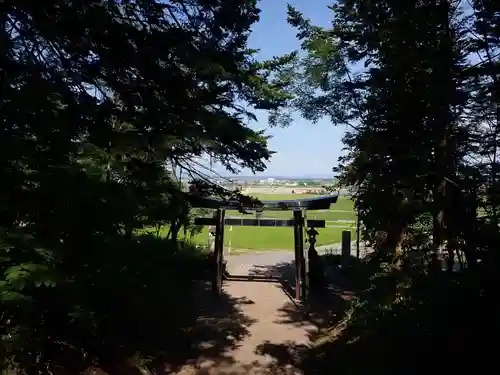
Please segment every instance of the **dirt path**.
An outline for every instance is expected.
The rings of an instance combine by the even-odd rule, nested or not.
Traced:
[[[233,345],[229,345],[216,356],[197,358],[189,365],[185,367],[177,374],[181,375],[256,374],[301,374],[296,367],[302,352],[306,349],[317,330],[315,326],[306,320],[302,311],[289,297],[280,282],[244,281],[227,281],[224,285],[225,296],[237,304],[238,316],[244,323],[244,333],[240,330],[239,338],[231,337],[231,329],[227,326],[227,334],[224,340],[232,341]],[[288,278],[292,269],[293,254],[289,252],[270,252],[263,254],[250,254],[226,257],[230,274],[247,275],[274,276],[281,275]],[[217,346],[216,342],[205,344]]]
[[[257,253],[246,253],[238,255],[226,256],[228,272],[233,276],[240,276],[224,282],[223,295],[215,298],[213,293],[207,292],[197,299],[198,304],[204,306],[200,315],[199,326],[196,332],[192,332],[191,359],[183,362],[182,369],[172,372],[177,375],[272,375],[277,374],[301,375],[301,360],[312,342],[317,338],[319,329],[333,326],[340,320],[350,304],[354,293],[340,274],[334,272],[329,277],[329,289],[322,294],[309,300],[306,315],[305,308],[295,304],[293,300],[295,280],[294,255],[292,251],[268,251]],[[355,253],[354,246],[351,253]]]

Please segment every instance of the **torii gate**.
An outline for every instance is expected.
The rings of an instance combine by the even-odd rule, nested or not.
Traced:
[[[324,228],[326,224],[325,220],[307,220],[306,210],[328,210],[332,203],[336,203],[338,199],[338,194],[292,200],[278,200],[262,201],[242,207],[242,203],[236,200],[230,201],[214,198],[210,198],[193,195],[190,200],[193,207],[215,209],[216,211],[214,217],[200,217],[195,219],[195,225],[216,226],[214,249],[215,261],[215,273],[212,282],[213,291],[218,295],[222,294],[223,272],[224,225],[242,226],[282,227],[287,226],[293,227],[295,258],[296,300],[302,300],[306,298],[309,290],[309,272],[307,258],[304,254],[304,232],[312,228]],[[251,218],[225,218],[225,210],[241,210],[293,211],[293,217],[289,219]]]

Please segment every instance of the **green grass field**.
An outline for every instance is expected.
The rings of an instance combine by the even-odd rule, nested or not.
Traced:
[[[250,249],[254,250],[277,249],[293,249],[293,227],[251,227],[225,226],[225,246],[234,249]],[[318,229],[317,245],[320,246],[341,242],[341,232],[345,230],[351,230],[353,238],[354,238],[356,216],[353,209],[353,201],[344,197],[340,197],[337,203],[331,205],[331,210],[315,211],[307,211],[307,218],[312,219],[325,220],[327,227]],[[309,195],[277,195],[270,194],[255,196],[261,200],[287,200],[314,197]],[[292,211],[265,211],[262,217],[273,218],[292,218]],[[208,229],[206,226],[201,233],[196,235],[191,238],[192,242],[202,245],[206,245],[208,241]],[[252,215],[244,215],[236,211],[226,211],[226,217],[246,217],[251,218],[256,216]]]

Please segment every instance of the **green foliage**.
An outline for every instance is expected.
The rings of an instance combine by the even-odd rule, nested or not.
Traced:
[[[183,335],[194,317],[189,315],[189,297],[195,290],[195,283],[204,269],[204,255],[186,246],[180,251],[163,240],[147,236],[131,239],[127,237],[95,238],[72,249],[72,258],[60,259],[55,270],[63,273],[60,277],[47,274],[47,266],[31,264],[23,264],[6,268],[1,293],[3,332],[2,350],[7,356],[11,367],[24,369],[35,368],[41,370],[47,366],[54,369],[54,365],[83,366],[86,358],[91,361],[98,358],[109,360],[111,355],[117,358],[127,358],[137,351],[146,356],[157,355],[159,349],[168,350],[159,346],[163,336],[174,335],[179,340],[188,340]],[[173,309],[171,300],[185,303]],[[44,359],[38,364],[36,357]]]
[[[453,219],[466,216],[471,229],[476,227],[474,209],[493,199],[496,184],[497,126],[498,122],[496,88],[498,65],[498,49],[494,42],[495,8],[488,3],[474,3],[472,18],[465,14],[462,1],[427,1],[403,4],[392,2],[378,4],[361,1],[338,1],[332,7],[332,23],[330,27],[316,27],[293,7],[289,7],[289,23],[296,28],[305,54],[280,70],[280,74],[294,83],[287,87],[294,98],[288,102],[290,110],[297,110],[310,121],[326,117],[335,125],[349,125],[344,141],[347,153],[334,169],[339,175],[340,183],[352,189],[367,237],[372,239],[378,231],[386,232],[389,248],[401,243],[402,236],[428,220],[429,214],[433,219],[432,229],[435,251],[446,239],[470,237],[465,226]],[[470,57],[479,53],[485,57],[477,64],[470,63]],[[491,220],[495,217],[497,209],[491,207]],[[476,32],[470,32],[469,25],[476,28]]]
[[[0,129],[0,272],[0,311],[1,351],[6,363],[30,374],[50,372],[57,365],[72,365],[97,358],[113,361],[139,347],[140,333],[155,331],[176,336],[184,326],[181,311],[170,326],[152,327],[173,308],[162,296],[170,295],[172,300],[189,295],[189,287],[198,258],[187,261],[189,246],[176,243],[180,229],[193,230],[190,206],[175,174],[179,168],[198,178],[200,173],[193,161],[208,154],[232,172],[242,167],[261,172],[270,155],[266,135],[246,126],[254,108],[275,109],[289,97],[270,77],[270,71],[283,61],[260,63],[246,46],[250,28],[260,13],[254,0],[222,1],[177,1],[105,2],[60,0],[47,3],[4,1],[0,17],[1,81],[0,103],[3,125]],[[143,227],[170,226],[169,241],[133,237]],[[131,336],[123,334],[126,326]]]
[[[299,111],[305,118],[315,121],[324,117],[334,124],[348,126],[344,141],[346,152],[335,168],[341,186],[351,188],[363,226],[364,235],[377,250],[370,264],[371,281],[359,295],[360,303],[354,310],[345,332],[331,345],[317,350],[325,368],[317,373],[349,372],[402,373],[411,362],[413,370],[428,371],[439,359],[434,353],[447,352],[447,371],[455,371],[451,358],[463,358],[484,344],[476,326],[470,327],[464,322],[482,318],[480,327],[499,328],[490,311],[497,311],[492,292],[496,283],[493,270],[498,268],[498,166],[500,86],[500,57],[498,27],[499,2],[482,1],[429,0],[412,2],[392,1],[338,0],[331,6],[332,20],[328,27],[316,26],[293,7],[289,7],[288,20],[296,29],[303,53],[279,72],[293,84],[287,86],[293,98],[288,102],[290,111]],[[276,114],[274,121],[286,124],[291,112]],[[351,360],[361,356],[375,359],[354,365]],[[346,358],[342,365],[328,358]],[[466,366],[473,365],[466,357],[460,364]]]

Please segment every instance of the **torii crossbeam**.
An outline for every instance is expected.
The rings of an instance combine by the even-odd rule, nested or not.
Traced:
[[[331,204],[337,202],[339,194],[292,200],[270,200],[244,204],[240,201],[198,196],[194,195],[190,196],[190,202],[193,207],[216,209],[214,217],[202,217],[194,219],[196,225],[216,226],[214,249],[215,261],[215,273],[212,283],[212,287],[215,293],[222,294],[223,270],[224,225],[245,226],[281,227],[285,226],[294,227],[294,238],[296,286],[296,300],[302,300],[306,298],[309,290],[309,276],[307,258],[304,254],[304,230],[311,228],[322,228],[326,226],[325,220],[306,220],[305,210],[322,210],[329,209]],[[293,217],[289,219],[251,218],[225,218],[225,210],[262,211],[293,211]]]

